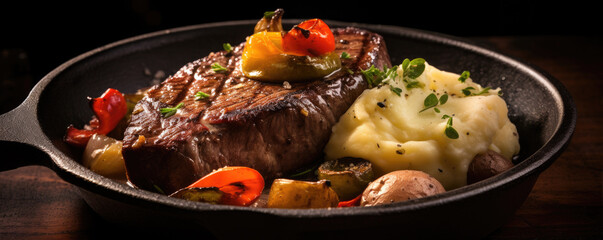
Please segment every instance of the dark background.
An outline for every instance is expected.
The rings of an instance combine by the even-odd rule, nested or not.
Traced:
[[[6,112],[19,104],[39,79],[62,63],[78,55],[106,44],[141,34],[172,28],[203,23],[236,20],[259,19],[265,11],[281,8],[285,10],[284,18],[306,19],[315,17],[341,21],[393,25],[438,32],[462,37],[540,35],[578,35],[599,36],[602,32],[595,6],[576,1],[566,1],[555,3],[548,1],[400,1],[393,2],[377,1],[342,2],[328,1],[254,2],[244,5],[229,1],[159,1],[149,0],[60,2],[54,1],[34,1],[24,0],[16,2],[3,1],[0,5],[1,36],[0,41],[0,113]]]

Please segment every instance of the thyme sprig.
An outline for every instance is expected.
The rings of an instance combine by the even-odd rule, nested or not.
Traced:
[[[470,72],[468,71],[463,71],[459,77],[458,80],[462,83],[464,83],[466,80],[467,79],[470,77]]]
[[[459,135],[457,131],[452,127],[453,123],[453,119],[452,117],[448,115],[445,115],[441,118],[444,119],[448,119],[446,124],[445,131],[444,131],[446,136],[451,139],[458,139],[459,137]]]
[[[340,56],[341,59],[348,59],[352,56],[350,54],[346,52],[342,52]]]
[[[195,96],[195,100],[203,100],[210,97],[210,95],[204,92],[200,91],[199,91],[193,96]]]
[[[376,87],[384,84],[388,84],[390,80],[396,81],[400,78],[397,71],[398,67],[399,66],[395,65],[390,68],[384,66],[383,69],[378,69],[373,64],[370,68],[361,71],[369,85],[369,89],[370,88]],[[402,62],[403,76],[401,76],[403,82],[404,82],[407,89],[419,87],[424,85],[416,79],[424,72],[425,68],[425,60],[421,58],[416,58],[412,60],[406,59]],[[390,85],[390,90],[396,94],[396,95],[401,96],[402,89],[401,88]]]
[[[384,65],[382,70],[377,68],[373,65],[371,65],[371,67],[365,70],[361,71],[369,85],[369,88],[372,88],[382,84],[386,82],[383,82],[389,79],[393,79],[397,77],[397,66],[394,66],[390,68]]]
[[[183,103],[179,103],[178,105],[174,107],[160,108],[160,112],[163,117],[165,118],[169,117],[173,115],[177,112],[177,110],[183,107],[184,105]]]
[[[391,86],[390,84],[390,90],[394,93],[399,96],[401,96],[402,89],[397,87]]]
[[[433,93],[432,93],[426,97],[424,101],[424,107],[420,112],[426,111],[427,110],[431,108],[434,108],[434,111],[438,113],[441,111],[435,106],[439,105],[437,104],[442,105],[446,103],[448,99],[448,95],[446,94],[442,95],[438,100],[438,97]]]
[[[438,105],[442,105],[446,103],[448,100],[448,94],[446,94],[442,95],[438,100],[438,98],[435,93],[431,93],[425,98],[424,103],[424,107],[420,112],[433,108],[436,113],[440,113],[440,111],[437,107]],[[459,136],[458,132],[452,127],[453,121],[451,116],[444,114],[441,119],[448,119],[447,122],[444,133],[447,137],[451,139],[457,139]]]
[[[406,85],[406,89],[423,87],[422,83],[416,80],[425,70],[425,60],[422,58],[416,58],[412,60],[404,59],[402,64],[403,72],[403,81]]]
[[[473,92],[473,90],[477,90],[473,87],[469,86],[461,90],[462,92],[465,96],[476,96],[484,94],[489,93],[490,87],[483,88],[481,91],[477,92]],[[468,71],[463,71],[457,80],[461,82],[461,83],[465,83],[465,82],[470,76],[470,72]],[[500,95],[501,93],[499,92],[498,94]]]
[[[461,90],[465,96],[476,96],[488,93],[491,88],[489,87],[483,88],[481,91],[477,92],[472,92],[472,90],[477,90],[473,87],[467,87]]]
[[[216,73],[218,73],[228,71],[228,68],[222,66],[218,63],[214,63],[211,65],[211,69]]]

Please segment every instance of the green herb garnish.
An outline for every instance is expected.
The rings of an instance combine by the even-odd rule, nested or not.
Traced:
[[[487,88],[483,88],[482,91],[472,94],[474,95],[480,95],[488,93],[491,88],[489,87],[485,87]]]
[[[208,98],[210,95],[201,91],[197,92],[194,96],[195,96],[195,100],[202,100]]]
[[[439,103],[441,105],[442,105],[446,103],[448,99],[448,95],[446,94],[442,95],[438,100],[438,97],[433,93],[432,93],[426,97],[424,101],[424,108],[419,112],[422,112],[431,108],[434,108],[434,110],[438,113],[441,111],[437,108],[435,108]]]
[[[448,138],[453,139],[458,139],[459,137],[459,135],[457,131],[452,127],[453,123],[453,118],[447,115],[445,115],[441,118],[445,119],[446,118],[448,119],[447,122],[445,129],[445,134]]]
[[[425,66],[425,60],[421,58],[416,58],[412,60],[405,59],[402,64],[404,71],[403,77],[407,77],[412,79],[416,79],[418,77],[424,72]]]
[[[158,186],[154,184],[153,185],[153,186],[157,192],[165,195],[166,193]]]
[[[211,65],[211,69],[215,72],[217,73],[221,72],[228,71],[228,69],[222,66],[218,63],[214,63]]]
[[[426,107],[422,110],[420,111],[423,111],[429,108],[434,107],[439,103],[437,96],[433,93],[432,93],[426,97],[424,101],[424,107]]]
[[[425,70],[425,60],[422,58],[416,58],[412,60],[404,59],[402,64],[403,72],[403,80],[406,84],[406,89],[414,88],[418,88],[423,86],[423,84],[416,80]]]
[[[345,52],[342,52],[340,58],[343,59],[349,59],[351,57],[349,53]]]
[[[404,80],[404,81],[406,84],[406,88],[408,89],[415,88],[419,88],[423,87],[423,84],[420,82],[413,79],[408,79],[410,80]]]
[[[396,95],[401,96],[402,89],[397,87],[394,87],[390,85],[390,90],[396,94]]]
[[[395,78],[397,75],[396,68],[398,67],[394,66],[388,69],[385,65],[383,68],[383,70],[381,70],[372,65],[369,69],[363,70],[361,70],[365,78],[369,84],[369,88],[372,88],[377,86],[381,84],[385,79],[390,78]]]
[[[491,88],[489,87],[484,88],[480,91],[476,93],[474,93],[471,91],[476,89],[472,87],[467,87],[461,90],[465,96],[475,96],[484,94],[488,93]]]
[[[264,18],[269,19],[270,19],[274,16],[275,12],[276,11],[268,11],[264,12]]]
[[[161,107],[160,112],[164,118],[170,117],[176,113],[178,109],[182,108],[184,105],[183,103],[179,103],[178,105],[174,107],[162,108]]]
[[[406,59],[403,62],[401,66],[404,71],[402,78],[404,82],[407,89],[412,88],[418,87],[422,87],[424,85],[415,79],[421,75],[424,71],[425,67],[425,60],[421,58],[417,58],[412,60]],[[369,89],[383,84],[388,84],[389,79],[396,81],[398,74],[397,70],[398,66],[392,66],[391,68],[383,67],[383,70],[379,69],[373,65],[368,69],[361,71],[369,85]],[[397,87],[390,86],[390,90],[396,94],[396,95],[401,96],[402,89]],[[342,58],[344,58],[344,54],[342,52]]]
[[[224,50],[228,52],[231,52],[232,51],[232,47],[230,43],[223,43],[222,45]]]
[[[441,96],[439,100],[440,105],[442,105],[446,103],[448,99],[448,95],[446,94],[445,94]]]
[[[468,71],[463,71],[458,79],[458,80],[463,83],[467,80],[466,79],[470,77],[470,72]]]
[[[471,90],[472,90],[476,89],[472,87],[469,87],[465,88],[461,90],[465,96],[467,96],[471,95]]]
[[[322,163],[323,162],[317,162],[311,166],[307,167],[309,168],[301,169],[297,172],[287,177],[292,178],[296,178],[301,177],[312,172],[316,172]]]

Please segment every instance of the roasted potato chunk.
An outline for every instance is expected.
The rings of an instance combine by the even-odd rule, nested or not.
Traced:
[[[318,178],[328,180],[331,182],[331,187],[337,193],[340,200],[344,201],[352,199],[361,194],[370,182],[374,180],[374,176],[371,163],[369,161],[359,158],[343,158],[325,162],[318,168]]]
[[[126,180],[125,165],[122,153],[122,142],[113,138],[98,134],[94,134],[88,142],[84,151],[83,156],[82,164],[96,173],[115,180]]]
[[[339,199],[336,192],[330,187],[329,181],[325,180],[320,180],[316,182],[305,181],[285,179],[276,179],[272,184],[268,198],[267,207],[272,208],[287,208],[291,209],[298,208],[322,208],[335,207],[339,204]]]

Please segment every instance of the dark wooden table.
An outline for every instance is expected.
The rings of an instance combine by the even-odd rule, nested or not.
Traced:
[[[519,37],[476,37],[472,39],[492,47],[502,53],[519,58],[536,65],[563,82],[575,99],[578,110],[578,124],[573,138],[567,149],[551,167],[542,173],[529,197],[510,221],[490,235],[487,239],[601,239],[603,231],[602,173],[603,149],[603,97],[603,38],[595,37],[549,36],[523,36]],[[78,189],[57,177],[55,173],[44,167],[30,166],[0,173],[0,239],[103,239],[120,235],[140,238],[160,235],[137,232],[117,233],[118,227],[106,222],[93,212],[79,196]],[[7,153],[2,153],[2,157],[8,157]]]

